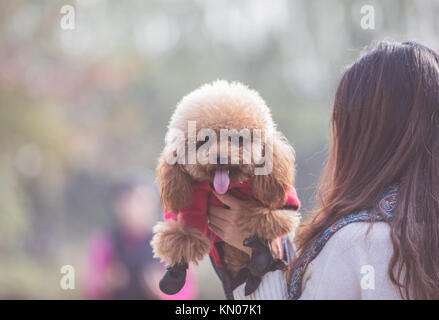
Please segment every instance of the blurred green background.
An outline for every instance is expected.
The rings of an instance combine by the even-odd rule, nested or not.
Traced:
[[[416,40],[437,50],[439,46],[439,1],[389,1],[305,0],[184,1],[176,0],[120,1],[89,0],[73,1],[1,1],[0,7],[0,298],[52,298],[69,299],[82,298],[81,276],[89,240],[94,231],[110,225],[106,193],[113,179],[129,173],[153,170],[163,145],[167,122],[180,98],[202,84],[219,78],[240,81],[258,90],[272,110],[274,119],[295,148],[297,155],[297,187],[305,215],[312,207],[317,183],[327,155],[328,122],[334,90],[343,68],[354,60],[366,46],[381,39]],[[224,298],[222,290],[209,262],[205,260],[198,270],[201,299]],[[76,290],[60,289],[60,266],[73,265],[76,271]],[[366,4],[373,5],[375,12],[375,30],[363,30],[360,25],[361,7]],[[60,25],[62,5],[72,5],[75,9],[75,30],[63,30]]]

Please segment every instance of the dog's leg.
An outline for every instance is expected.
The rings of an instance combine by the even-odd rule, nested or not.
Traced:
[[[179,221],[169,220],[167,221],[158,223],[154,228],[155,234],[151,242],[154,253],[154,257],[160,258],[167,266],[167,270],[159,282],[159,286],[162,292],[172,295],[180,291],[184,286],[186,279],[186,272],[189,262],[198,263],[210,249],[210,240],[202,234],[199,230],[185,226]]]
[[[300,222],[300,218],[297,212],[292,210],[273,210],[263,207],[259,207],[243,211],[237,222],[239,228],[246,238],[256,236],[261,239],[265,239],[270,241],[271,250],[275,259],[281,256],[280,244],[278,241],[278,237],[295,232]],[[234,278],[242,268],[247,267],[250,261],[249,255],[230,245],[224,244],[224,261],[227,271],[228,269]]]
[[[169,220],[165,222],[159,222],[153,229],[155,234],[151,242],[155,258],[159,258],[168,266],[192,262],[196,264],[203,259],[203,257],[210,251],[210,240],[202,234],[202,232],[194,228],[184,226],[180,221]]]
[[[293,233],[299,225],[300,221],[300,217],[296,211],[281,209],[275,210],[262,207],[258,207],[253,209],[247,210],[240,216],[237,222],[238,226],[243,234],[247,237],[256,236],[260,238],[260,239],[273,240],[281,236]]]

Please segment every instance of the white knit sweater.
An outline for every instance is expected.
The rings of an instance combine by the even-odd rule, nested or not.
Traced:
[[[369,231],[370,223],[366,222],[356,222],[343,227],[332,236],[318,255],[307,267],[302,284],[302,294],[300,299],[401,299],[398,289],[390,280],[388,274],[388,267],[393,251],[390,236],[390,227],[384,222],[376,222]],[[265,275],[257,291],[246,297],[244,293],[244,284],[237,288],[233,292],[235,299],[289,299],[286,275],[283,271],[275,271]]]

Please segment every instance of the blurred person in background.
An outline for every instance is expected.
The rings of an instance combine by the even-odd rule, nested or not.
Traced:
[[[152,250],[149,244],[152,234],[152,227],[158,219],[160,208],[158,194],[150,179],[127,179],[115,183],[111,195],[110,205],[113,212],[113,226],[107,230],[100,230],[95,233],[92,238],[86,263],[84,282],[85,297],[89,299],[195,299],[197,295],[197,282],[192,272],[188,273],[188,281],[182,291],[174,296],[165,296],[158,288],[158,282],[163,271],[162,267],[158,261],[153,258]]]

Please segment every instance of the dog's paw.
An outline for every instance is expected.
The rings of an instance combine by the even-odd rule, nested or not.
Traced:
[[[255,235],[262,239],[274,239],[280,236],[293,233],[299,225],[300,221],[300,216],[297,211],[280,209],[276,210],[261,207],[248,210],[246,214],[239,217],[237,222],[240,229],[246,237],[253,236]]]
[[[196,264],[210,251],[210,240],[202,234],[199,230],[182,225],[180,222],[172,220],[167,220],[169,221],[157,223],[153,230],[155,234],[151,242],[155,258],[160,258],[162,262],[169,266],[186,262],[192,262]]]

